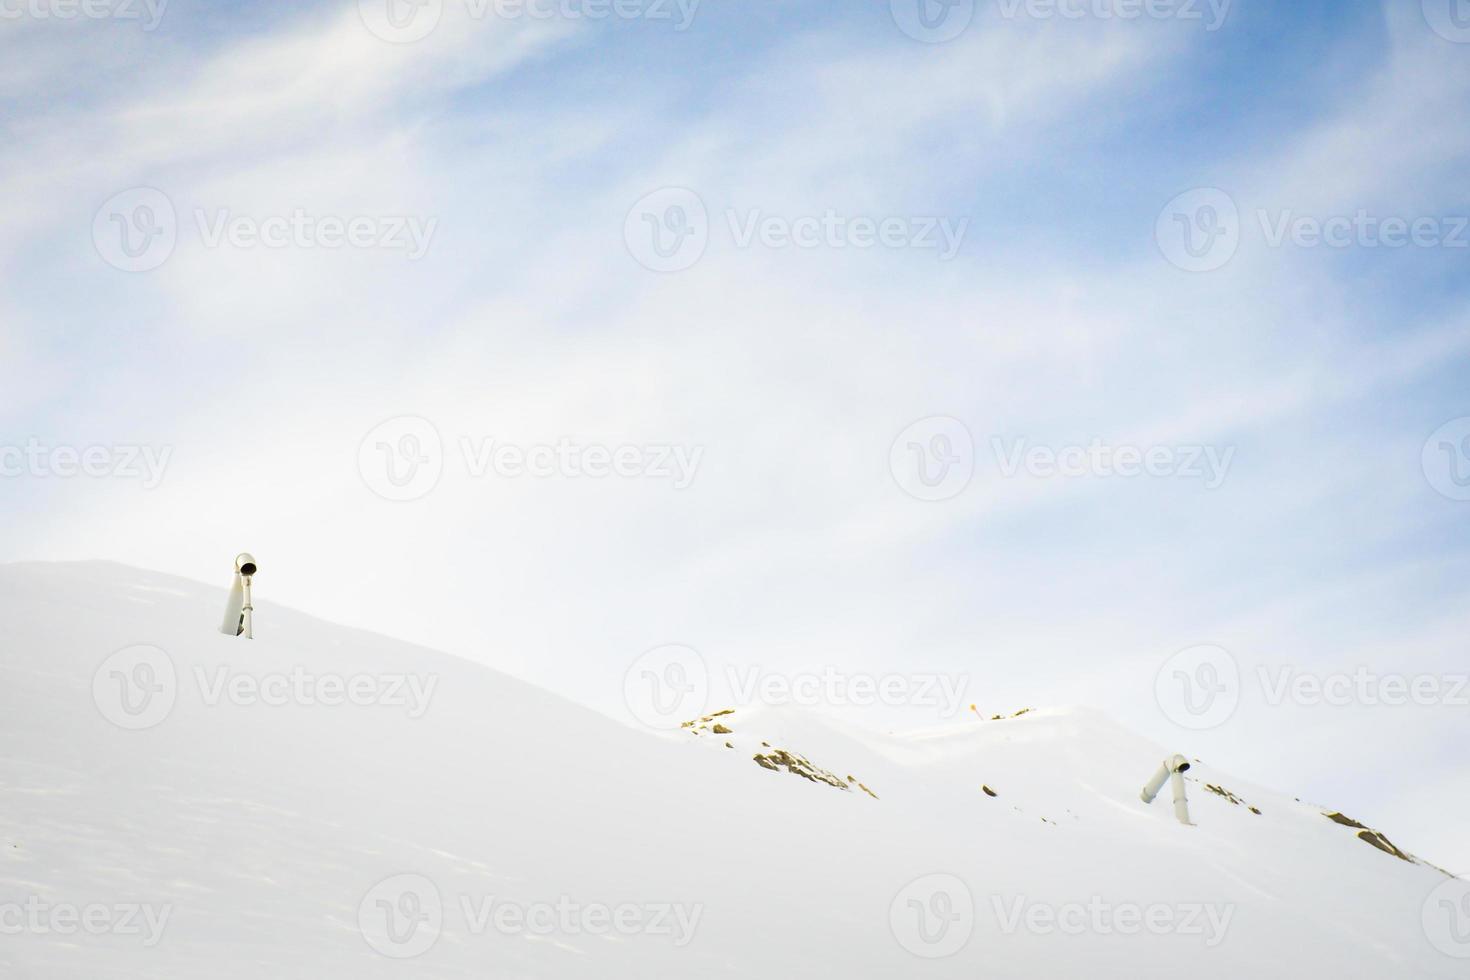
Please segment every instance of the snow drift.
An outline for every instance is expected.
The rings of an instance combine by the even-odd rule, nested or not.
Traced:
[[[1138,789],[1168,753],[1088,711],[1042,711],[898,738],[848,730],[798,710],[740,710],[701,717],[675,733],[648,734],[466,661],[311,619],[259,599],[255,642],[219,635],[223,590],[115,564],[0,566],[0,967],[8,978],[557,978],[742,977],[1237,978],[1241,977],[1452,978],[1466,975],[1452,914],[1465,886],[1335,811],[1261,789],[1195,760],[1187,778],[1195,827],[1178,825],[1166,800],[1145,806]]]

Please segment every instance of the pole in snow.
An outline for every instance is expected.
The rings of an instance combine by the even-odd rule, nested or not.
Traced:
[[[1190,769],[1191,765],[1184,756],[1177,754],[1163,762],[1158,770],[1143,789],[1141,797],[1144,803],[1151,804],[1158,795],[1166,781],[1171,782],[1175,814],[1181,824],[1192,826],[1188,809],[1185,780],[1182,774]]]
[[[229,636],[243,636],[248,639],[253,639],[252,579],[258,568],[255,559],[249,553],[242,553],[235,559],[235,573],[220,631]]]

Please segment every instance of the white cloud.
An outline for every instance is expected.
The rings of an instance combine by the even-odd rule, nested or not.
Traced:
[[[225,205],[244,212],[410,210],[442,219],[436,250],[418,266],[384,255],[207,249],[187,240],[159,273],[123,284],[100,269],[109,299],[160,311],[118,344],[138,352],[73,379],[80,393],[56,427],[105,414],[178,450],[162,489],[66,484],[12,547],[34,557],[108,557],[209,578],[242,546],[262,557],[260,597],[485,659],[608,709],[619,694],[621,665],[651,645],[691,642],[715,660],[862,661],[976,670],[993,699],[1093,701],[1138,714],[1151,659],[1219,634],[1246,646],[1299,630],[1314,583],[1295,584],[1273,605],[1214,568],[1201,539],[1239,559],[1232,528],[1275,538],[1342,485],[1325,463],[1370,480],[1352,458],[1375,434],[1344,433],[1307,466],[1283,465],[1281,430],[1416,382],[1446,357],[1463,357],[1466,332],[1458,321],[1387,346],[1354,342],[1350,323],[1318,323],[1283,341],[1333,279],[1308,260],[1284,287],[1274,257],[1247,252],[1215,277],[1184,277],[1146,248],[1079,266],[1047,235],[983,264],[879,253],[771,253],[718,242],[689,273],[660,278],[636,266],[620,238],[626,209],[652,187],[683,182],[712,206],[871,211],[951,201],[956,172],[985,188],[986,162],[1039,155],[1182,64],[1173,35],[984,27],[956,45],[835,52],[824,42],[788,44],[700,115],[657,118],[623,103],[558,112],[478,103],[475,138],[458,139],[452,97],[557,39],[503,25],[446,23],[423,45],[389,47],[369,37],[349,11],[153,73],[118,105],[87,109],[81,135],[65,119],[4,162],[25,169],[33,151],[86,162],[26,178],[27,223],[57,221],[48,207],[162,172],[180,207]],[[1329,202],[1397,194],[1463,142],[1464,107],[1414,61],[1426,53],[1401,23],[1394,57],[1320,125],[1278,150],[1219,163],[1243,202]],[[982,480],[960,501],[922,507],[900,494],[887,470],[889,441],[917,417],[956,414],[986,437],[1247,442],[1275,462],[1211,498],[1184,498],[1172,487]],[[432,418],[446,438],[681,443],[706,447],[700,478],[683,493],[656,482],[470,479],[452,456],[441,488],[423,503],[390,505],[371,496],[357,473],[358,441],[381,420],[406,413]],[[1266,726],[1211,745],[1265,763],[1279,731]],[[666,136],[636,156],[603,152],[620,130]],[[1417,105],[1411,142],[1387,120],[1403,104]],[[1136,221],[1145,245],[1154,214]]]

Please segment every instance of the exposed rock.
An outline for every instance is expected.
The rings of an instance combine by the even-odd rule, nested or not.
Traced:
[[[1404,852],[1395,845],[1384,835],[1367,827],[1360,822],[1339,812],[1323,813],[1327,818],[1340,825],[1358,830],[1357,838],[1381,851],[1409,863],[1418,863],[1413,857]]]
[[[692,719],[681,723],[681,728],[690,729],[698,726],[698,730],[707,730],[709,724],[720,718],[735,714],[735,709],[725,709],[697,719]],[[715,731],[719,734],[720,726],[716,725]]]
[[[1368,829],[1365,825],[1339,812],[1325,813],[1324,816],[1338,824],[1356,829],[1364,830]]]
[[[1257,808],[1248,804],[1241,798],[1232,792],[1220,786],[1212,784],[1206,784],[1206,790],[1229,801],[1232,805],[1245,806],[1251,812],[1256,815],[1261,815],[1261,811]]]
[[[851,788],[848,782],[831,772],[820,768],[801,756],[783,749],[777,749],[768,754],[756,754],[753,759],[759,766],[774,771],[785,771],[799,776],[812,782],[825,784],[849,792]],[[858,787],[876,800],[877,796],[859,782]]]
[[[1415,863],[1413,858],[1401,850],[1380,833],[1370,830],[1363,830],[1357,835],[1359,839],[1389,854],[1409,863]]]

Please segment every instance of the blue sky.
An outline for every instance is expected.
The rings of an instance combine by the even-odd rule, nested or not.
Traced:
[[[1431,433],[1470,414],[1467,249],[1446,242],[1470,207],[1470,45],[1435,30],[1434,0],[1394,3],[1234,3],[1218,31],[1176,18],[1013,16],[985,1],[956,38],[931,45],[904,34],[890,4],[703,2],[686,32],[667,22],[475,19],[455,0],[421,41],[391,44],[369,30],[373,4],[223,5],[174,1],[152,32],[124,19],[61,22],[26,14],[0,22],[0,277],[0,374],[6,446],[169,450],[162,479],[25,472],[0,479],[8,523],[0,560],[110,559],[213,581],[244,546],[262,558],[261,598],[454,651],[621,715],[624,674],[643,650],[677,642],[699,650],[717,679],[729,664],[783,673],[928,671],[963,676],[982,710],[1090,703],[1153,737],[1258,781],[1353,812],[1442,863],[1470,867],[1457,814],[1469,804],[1463,746],[1470,706],[1263,703],[1257,668],[1333,676],[1354,669],[1445,679],[1465,671],[1470,508],[1423,459]],[[460,446],[490,439],[509,444],[701,449],[696,479],[680,490],[668,480],[475,475]],[[1091,444],[1230,452],[1223,478],[1006,475],[1005,453]],[[293,213],[434,225],[422,257],[382,245],[330,248],[209,241],[220,213],[254,226]],[[1247,679],[1232,719],[1202,732],[1180,727],[1156,701],[1154,681],[1174,653],[1205,643],[1227,648]],[[784,227],[830,212],[845,221],[945,222],[964,231],[950,259],[929,248],[833,246],[741,245],[740,226],[765,217]],[[964,424],[975,478],[943,501],[909,495],[891,454],[900,433],[937,416]],[[443,475],[431,492],[395,503],[368,466],[381,423],[426,418],[441,437]],[[1238,244],[1191,273],[1161,234],[1181,193],[1218,188],[1240,214]],[[1284,217],[1323,222],[1358,214],[1430,221],[1436,245],[1270,245],[1268,226]],[[671,187],[710,216],[704,254],[673,273],[648,269],[640,203]],[[137,217],[142,187],[165,195],[177,241],[146,271],[119,269],[111,219]],[[932,711],[839,712],[873,725],[933,724]]]

